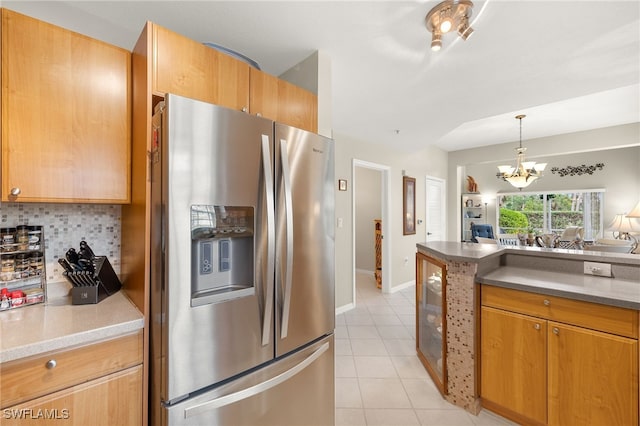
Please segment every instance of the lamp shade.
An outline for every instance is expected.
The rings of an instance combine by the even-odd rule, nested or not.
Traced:
[[[640,218],[640,200],[637,204],[626,216],[632,218]]]
[[[612,221],[607,227],[606,229],[613,232],[617,232],[622,234],[632,232],[635,230],[635,227],[628,215],[621,214],[617,214]]]

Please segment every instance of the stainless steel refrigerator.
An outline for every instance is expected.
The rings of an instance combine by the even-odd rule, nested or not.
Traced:
[[[162,425],[333,425],[334,417],[334,143],[330,139],[237,111],[169,94],[154,116],[150,179],[151,195],[151,423]]]

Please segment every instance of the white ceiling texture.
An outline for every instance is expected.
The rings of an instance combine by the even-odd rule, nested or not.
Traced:
[[[517,115],[524,112],[523,140],[636,122],[640,122],[640,2],[636,0],[612,1],[546,1],[494,0],[474,1],[472,25],[476,32],[465,42],[454,33],[443,36],[443,49],[437,53],[430,50],[430,34],[425,28],[424,17],[438,1],[133,1],[1,1],[3,6],[131,50],[147,19],[196,40],[219,44],[252,58],[267,72],[277,76],[319,49],[331,57],[333,92],[333,132],[372,143],[386,144],[403,151],[416,151],[432,145],[451,151],[519,140]]]

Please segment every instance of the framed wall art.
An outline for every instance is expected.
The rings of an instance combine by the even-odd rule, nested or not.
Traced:
[[[411,177],[403,176],[403,235],[411,235],[416,233],[415,203],[415,199],[416,179]]]

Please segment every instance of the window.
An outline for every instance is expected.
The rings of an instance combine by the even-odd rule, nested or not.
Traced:
[[[603,235],[603,222],[604,190],[586,190],[580,191],[529,193],[515,193],[498,195],[499,216],[498,221],[501,233],[510,233],[525,232],[531,228],[536,234],[551,233],[561,234],[567,226],[579,226],[584,228],[583,239],[588,240],[593,240]]]

